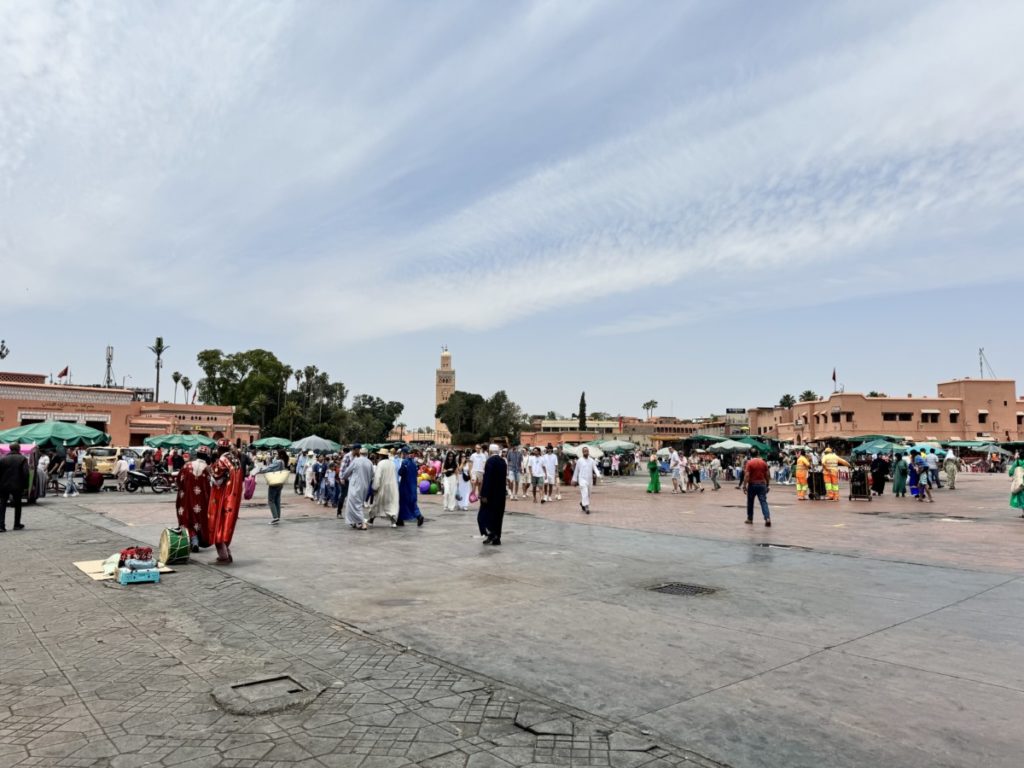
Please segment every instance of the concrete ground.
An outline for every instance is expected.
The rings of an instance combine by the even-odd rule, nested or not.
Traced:
[[[666,756],[636,753],[615,760],[634,765],[674,756],[696,760],[694,753],[734,766],[1018,766],[1024,743],[1019,723],[1024,713],[1024,588],[1019,555],[1024,523],[1006,504],[1008,482],[999,476],[961,476],[957,491],[938,491],[934,505],[887,497],[875,501],[796,502],[792,487],[772,488],[773,527],[745,526],[743,495],[731,488],[700,494],[649,496],[639,479],[612,480],[597,489],[589,518],[581,514],[572,488],[556,503],[511,502],[501,549],[484,548],[476,534],[475,513],[443,513],[433,497],[422,502],[430,521],[425,527],[355,532],[323,508],[286,493],[285,522],[273,528],[261,501],[247,503],[234,540],[235,565],[217,573],[218,582],[289,600],[267,607],[297,606],[352,626],[380,641],[414,649],[432,664],[449,664],[583,718],[655,740]],[[37,526],[28,512],[29,530],[0,538],[1,570],[22,548],[61,552],[60,571],[77,592],[97,591],[117,610],[122,599],[142,615],[154,601],[138,596],[201,589],[210,568],[186,566],[160,586],[110,590],[67,572],[67,560],[104,557],[110,535],[155,543],[161,528],[174,522],[171,497],[104,495],[44,501]],[[712,594],[679,597],[649,590],[670,581],[713,588]],[[6,595],[23,614],[36,610],[22,595]],[[107,529],[88,536],[83,525]],[[0,757],[6,733],[0,721]],[[212,551],[195,558],[212,562]]]

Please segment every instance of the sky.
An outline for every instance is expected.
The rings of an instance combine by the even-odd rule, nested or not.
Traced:
[[[774,403],[783,393],[830,392],[833,367],[846,391],[933,394],[938,380],[977,375],[980,346],[999,377],[1024,379],[1014,321],[1024,281],[1024,58],[1024,5],[1013,0],[781,2],[656,0],[493,2],[454,0],[358,3],[264,0],[8,0],[0,4],[0,275],[6,313],[0,332],[11,351],[3,370],[55,373],[70,364],[75,384],[102,381],[106,345],[115,347],[114,374],[132,385],[153,385],[152,339],[170,344],[164,367],[198,379],[197,351],[267,348],[291,366],[318,365],[351,390],[403,401],[409,427],[432,423],[435,370],[442,343],[452,350],[459,388],[488,395],[502,388],[529,413],[574,412],[582,390],[591,409],[640,416],[643,401],[656,399],[659,414],[686,417]]]

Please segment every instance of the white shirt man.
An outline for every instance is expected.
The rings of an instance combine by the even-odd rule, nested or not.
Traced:
[[[669,468],[673,486],[672,493],[677,493],[681,491],[681,463],[679,454],[675,449],[670,447],[669,450]]]
[[[117,487],[120,492],[124,490],[129,470],[129,464],[123,454],[119,454],[116,462],[113,468],[113,472],[117,480]]]
[[[580,505],[585,514],[590,514],[590,490],[592,485],[596,485],[598,476],[598,468],[596,460],[590,457],[588,448],[583,446],[582,457],[577,461],[573,475],[573,484],[579,486],[581,497]]]
[[[539,449],[535,448],[533,453],[529,458],[527,463],[530,476],[534,504],[538,501],[537,495],[540,488],[543,492],[542,487],[546,478],[546,471],[544,459],[540,454]]]
[[[484,469],[488,456],[482,449],[478,444],[470,458],[471,466],[471,480],[473,485],[474,491],[478,494],[483,477]]]
[[[549,444],[543,457],[545,472],[545,501],[551,501],[554,494],[554,490],[557,477],[558,458],[554,452],[553,447]]]

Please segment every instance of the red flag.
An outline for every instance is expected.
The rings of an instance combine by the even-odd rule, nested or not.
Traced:
[[[58,374],[58,378],[62,378],[67,376],[69,373],[69,366],[65,366]]]

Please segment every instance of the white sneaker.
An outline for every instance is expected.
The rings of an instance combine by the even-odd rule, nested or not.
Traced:
[[[278,519],[271,519],[273,520],[269,521],[268,525],[275,526],[279,524],[280,520]]]
[[[561,494],[557,494],[556,496],[556,500],[560,501],[562,498]]]

